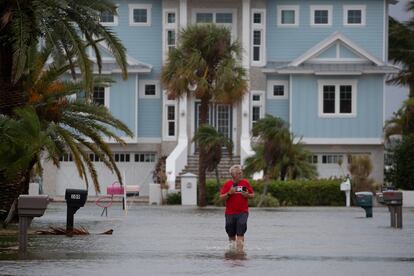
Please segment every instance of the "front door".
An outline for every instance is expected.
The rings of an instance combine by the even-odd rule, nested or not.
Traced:
[[[220,104],[211,104],[209,108],[208,123],[214,127],[218,132],[223,134],[226,138],[232,139],[232,131],[231,133],[232,125],[232,108],[230,105]],[[196,132],[200,124],[200,119],[199,113],[200,103],[196,101],[195,106],[195,130]]]

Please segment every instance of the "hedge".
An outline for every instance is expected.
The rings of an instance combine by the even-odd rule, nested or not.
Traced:
[[[340,190],[340,184],[341,180],[320,179],[318,180],[301,180],[279,181],[273,181],[269,184],[268,193],[277,200],[280,206],[344,206],[345,202],[345,193]],[[215,203],[213,198],[217,198],[218,190],[217,185],[215,180],[208,180],[206,186],[207,200],[207,204],[212,205]],[[249,181],[254,189],[256,195],[261,194],[263,186],[263,181]]]

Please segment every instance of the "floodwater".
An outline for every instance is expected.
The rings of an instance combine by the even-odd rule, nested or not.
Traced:
[[[28,255],[24,258],[18,257],[15,250],[0,249],[0,275],[174,275],[354,275],[414,275],[414,209],[404,208],[404,229],[390,229],[390,220],[387,208],[374,208],[373,218],[366,218],[362,208],[332,208],[328,207],[298,208],[250,209],[244,254],[230,252],[224,229],[224,220],[223,209],[210,207],[203,209],[193,207],[171,206],[164,207],[131,205],[126,215],[119,205],[110,207],[107,217],[100,217],[101,209],[89,203],[75,214],[75,227],[84,226],[93,234],[113,229],[113,235],[96,235],[68,237],[64,236],[29,236]],[[51,204],[43,217],[35,219],[32,223],[33,228],[47,229],[48,226],[66,226],[66,205],[61,203]]]

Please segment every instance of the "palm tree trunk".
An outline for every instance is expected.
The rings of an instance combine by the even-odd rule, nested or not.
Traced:
[[[206,202],[206,165],[205,163],[206,151],[202,145],[200,145],[199,152],[199,168],[198,172],[199,176],[198,202],[198,206],[203,207],[207,205]],[[201,98],[200,111],[200,125],[205,124],[208,122],[209,97],[208,96]]]
[[[216,167],[215,170],[216,180],[217,184],[217,188],[220,193],[220,188],[221,188],[219,176],[218,169],[218,167]]]
[[[264,199],[267,194],[269,183],[269,179],[270,179],[267,174],[265,174],[264,179],[264,185],[261,196],[260,195],[260,199],[257,205],[257,207],[261,207],[261,206],[263,203]]]
[[[14,201],[18,199],[19,195],[24,194],[28,194],[31,172],[31,171],[36,161],[35,162],[35,158],[30,164],[28,169],[18,174],[15,178],[11,180],[7,180],[5,176],[0,172],[0,185],[1,189],[0,198],[0,220],[3,221],[5,220],[7,216]]]

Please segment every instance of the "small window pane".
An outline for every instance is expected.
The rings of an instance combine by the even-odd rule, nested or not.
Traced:
[[[105,23],[114,23],[114,14],[113,14],[108,11],[105,11],[100,14],[100,22]]]
[[[176,22],[176,17],[175,13],[168,13],[167,16],[167,23],[172,24]]]
[[[213,21],[213,14],[211,13],[197,13],[196,16],[196,22],[199,23],[212,23]]]
[[[252,100],[255,101],[260,101],[260,95],[253,95]]]
[[[135,23],[147,23],[147,9],[134,9],[133,12],[133,18]]]
[[[284,86],[282,85],[274,85],[273,88],[273,95],[276,96],[284,96]]]
[[[348,10],[348,24],[361,24],[362,22],[362,11],[360,10]]]
[[[314,13],[314,23],[317,24],[328,24],[328,10],[315,10]]]
[[[120,159],[120,155],[119,154],[115,154],[115,162],[119,162]]]
[[[281,23],[284,24],[295,24],[295,10],[282,10],[281,13]]]
[[[217,13],[216,16],[216,23],[232,23],[232,14],[230,13]]]
[[[256,45],[261,45],[261,31],[257,30],[256,29],[253,33],[253,44]]]
[[[175,120],[175,106],[168,106],[167,116],[168,120]]]
[[[147,84],[149,85],[145,85],[145,95],[148,96],[155,96],[156,94],[156,85],[152,84]]]
[[[95,104],[104,105],[105,103],[105,88],[103,87],[94,87],[93,100],[93,101]]]
[[[175,123],[173,120],[172,122],[168,122],[168,136],[175,136]]]
[[[340,113],[352,113],[352,86],[348,85],[341,85],[340,88]]]
[[[254,13],[253,18],[253,23],[257,24],[261,24],[262,23],[261,14],[262,13]]]
[[[175,31],[173,30],[169,30],[167,33],[167,41],[168,45],[175,45],[176,38],[175,37]]]
[[[331,85],[327,85],[323,87],[323,113],[335,113],[335,86]]]
[[[256,106],[255,105],[252,109],[252,121],[255,122],[259,120],[260,118],[260,107]]]
[[[256,46],[254,47],[253,48],[253,60],[256,61],[260,61],[260,47]]]

